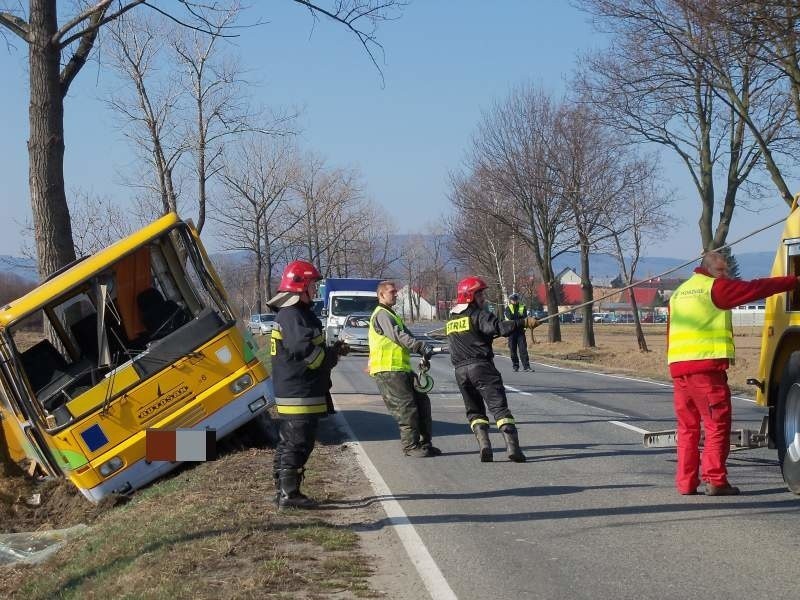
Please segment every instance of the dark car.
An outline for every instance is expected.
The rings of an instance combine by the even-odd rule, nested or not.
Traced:
[[[538,320],[542,320],[548,316],[548,312],[545,310],[533,310],[530,312],[530,316],[531,316]]]

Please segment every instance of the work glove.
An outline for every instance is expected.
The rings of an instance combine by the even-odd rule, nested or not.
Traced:
[[[340,340],[336,340],[332,346],[335,352],[340,356],[345,356],[349,353],[350,349],[349,345],[344,342],[345,341]]]
[[[338,363],[339,354],[336,350],[335,345],[325,349],[325,354],[323,362],[322,368],[329,371],[333,369]]]
[[[524,326],[525,328],[534,329],[540,325],[542,323],[533,317],[526,317],[524,320]]]

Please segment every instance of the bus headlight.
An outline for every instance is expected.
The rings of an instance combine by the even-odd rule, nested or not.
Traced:
[[[250,374],[244,374],[238,378],[229,385],[230,389],[234,394],[238,394],[250,387],[252,384],[253,380]]]
[[[122,459],[120,457],[116,456],[102,464],[99,468],[99,472],[103,477],[107,477],[122,468],[124,464]]]

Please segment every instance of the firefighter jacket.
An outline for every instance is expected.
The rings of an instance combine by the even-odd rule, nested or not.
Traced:
[[[521,303],[516,304],[510,303],[505,307],[504,314],[504,318],[507,320],[511,320],[523,318],[527,317],[526,306]]]
[[[272,378],[276,399],[277,411],[283,415],[296,415],[323,414],[327,413],[326,398],[330,383],[330,371],[335,361],[335,353],[331,349],[326,352],[324,335],[321,323],[308,304],[301,303],[279,309],[271,335],[270,350],[272,362]]]
[[[451,361],[455,367],[482,361],[490,361],[495,357],[491,346],[495,337],[506,337],[518,331],[524,331],[524,323],[522,319],[506,321],[501,321],[492,313],[481,309],[471,302],[461,313],[451,313],[446,326],[446,332],[449,344]]]

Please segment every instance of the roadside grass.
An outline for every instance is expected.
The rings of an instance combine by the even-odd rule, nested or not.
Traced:
[[[370,589],[367,579],[373,572],[370,559],[360,552],[358,536],[346,524],[331,523],[325,511],[277,511],[272,502],[274,492],[271,479],[272,449],[250,448],[225,453],[219,460],[186,468],[134,495],[131,501],[102,515],[86,533],[68,543],[52,559],[40,565],[0,568],[0,597],[29,599],[110,597],[115,598],[372,598],[381,596]],[[350,460],[335,455],[342,450],[336,445],[318,446],[307,468],[306,489],[316,499],[340,498],[347,483],[337,476],[336,460]]]

